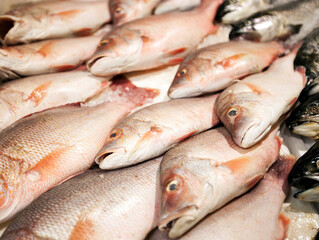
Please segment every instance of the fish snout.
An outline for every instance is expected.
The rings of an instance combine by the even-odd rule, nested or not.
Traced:
[[[127,166],[126,157],[125,158],[126,151],[124,147],[120,147],[118,148],[102,149],[96,156],[95,161],[99,166],[102,169],[110,170],[119,168]]]
[[[242,24],[234,25],[231,26],[233,27],[230,33],[229,38],[232,40],[246,40],[255,41],[259,42],[261,38],[261,34],[257,32],[247,30],[247,28],[243,22]]]

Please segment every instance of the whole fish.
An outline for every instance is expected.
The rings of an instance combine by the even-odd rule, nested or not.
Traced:
[[[161,208],[159,229],[168,231],[170,238],[180,237],[208,214],[217,210],[231,200],[247,191],[251,188],[261,179],[268,169],[273,163],[277,159],[281,142],[276,135],[278,128],[274,129],[266,138],[257,145],[247,149],[243,149],[239,147],[232,141],[231,137],[225,128],[220,127],[215,129],[199,134],[178,145],[166,153],[163,158],[160,169],[161,179]]]
[[[103,171],[98,169],[90,170],[54,188],[42,195],[20,214],[9,226],[1,239],[9,240],[20,239],[81,240],[79,239],[102,240],[114,240],[118,239],[135,240],[140,240],[144,239],[148,232],[157,225],[159,206],[157,198],[159,186],[159,169],[160,159],[156,159],[133,167],[115,171]]]
[[[302,101],[307,100],[308,96],[313,94],[319,92],[319,50],[319,28],[315,28],[303,41],[303,43],[298,52],[294,63],[296,67],[300,66],[304,66],[306,70],[307,84],[303,91],[302,90],[301,97]]]
[[[157,6],[154,12],[156,14],[161,14],[169,12],[178,11],[184,11],[192,9],[200,5],[201,0],[162,0]]]
[[[96,30],[111,19],[107,1],[85,2],[63,1],[56,1],[54,2],[42,2],[21,7],[8,12],[4,15],[0,16],[0,23],[1,27],[0,34],[0,39],[4,44],[11,45],[21,43],[28,43],[33,41],[54,38],[59,38],[73,36],[79,36],[88,35]]]
[[[81,64],[95,52],[97,46],[103,35],[99,35],[95,36],[91,36],[72,38],[67,38],[51,40],[46,40],[38,42],[22,45],[6,47],[0,47],[0,80],[7,80],[19,78],[21,76],[26,76],[63,71],[69,70],[75,68]]]
[[[286,196],[289,190],[288,187],[287,177],[295,161],[295,157],[280,157],[276,162],[269,170],[254,189],[246,194],[228,204],[223,208],[212,214],[207,217],[193,229],[180,238],[182,240],[198,240],[217,239],[224,240],[228,239],[245,240],[257,240],[284,239],[286,232],[286,228],[285,217],[280,213]],[[160,233],[160,231],[156,231],[146,240],[169,240],[165,233]]]
[[[24,78],[8,82],[1,85],[0,90],[0,109],[1,113],[0,118],[0,131],[21,118],[30,114],[41,111],[46,109],[68,104],[82,102],[100,91],[109,85],[108,78],[101,78],[93,77],[88,71],[70,71],[70,72],[42,75]]]
[[[104,146],[97,155],[95,160],[101,169],[113,169],[132,165],[160,155],[164,153],[178,143],[195,134],[208,129],[219,123],[214,107],[217,95],[207,97],[187,99],[180,99],[154,104],[138,111],[130,115],[117,124],[110,133]]]
[[[289,111],[296,101],[306,82],[303,68],[294,69],[293,62],[298,48],[295,48],[291,53],[284,57],[278,59],[264,72],[247,77],[227,88],[220,94],[216,102],[216,106],[217,114],[220,120],[231,134],[236,144],[244,148],[250,147],[259,141],[266,134],[282,115]]]
[[[210,92],[215,92],[224,89],[230,85],[232,80],[254,73],[260,72],[274,61],[277,56],[284,53],[284,49],[278,42],[257,43],[245,41],[233,41],[231,42],[221,43],[206,47],[199,50],[188,55],[180,65],[176,75],[170,88],[168,93],[171,98],[178,98],[195,96]]]
[[[94,162],[94,157],[102,147],[111,129],[117,123],[135,107],[141,105],[149,98],[153,97],[154,93],[148,89],[138,88],[131,83],[123,80],[118,80],[113,82],[108,88],[110,96],[113,98],[113,102],[106,102],[94,107],[66,106],[55,108],[40,112],[24,118],[0,132],[0,222],[4,221],[8,219],[28,205],[36,198],[47,190],[71,177],[80,173],[88,169]]]
[[[259,12],[244,20],[234,24],[230,36],[231,39],[238,37],[258,41],[268,41],[280,38],[284,39],[299,32],[304,32],[304,29],[310,29],[316,25],[318,21],[313,21],[313,19],[317,19],[317,15],[319,10],[319,1],[315,0],[300,0],[276,7],[265,11]]]
[[[319,142],[316,142],[305,154],[300,157],[294,166],[289,176],[289,184],[297,188],[301,190],[293,196],[301,200],[306,201],[319,202],[319,160],[318,162],[319,154]]]
[[[187,54],[189,54],[194,47],[199,44],[204,37],[217,31],[215,26],[212,23],[221,0],[203,0],[199,7],[189,12],[179,12],[156,15],[135,20],[119,26],[115,28],[102,39],[96,52],[88,61],[87,66],[89,70],[95,75],[100,76],[107,76],[132,71],[149,69],[167,65],[174,65],[180,63]]]
[[[311,138],[315,139],[319,139],[319,93],[316,93],[310,96],[309,96],[307,100],[296,107],[292,112],[286,122],[287,127],[294,133]]]
[[[151,14],[153,10],[161,0],[128,0],[109,0],[110,2],[110,10],[112,18],[113,23],[116,25],[120,25],[122,24],[136,19],[145,17],[151,15]]]
[[[223,23],[228,24],[235,23],[248,17],[260,11],[264,10],[292,2],[294,2],[297,0],[225,0],[219,8],[217,13],[217,17],[219,20],[220,18]]]

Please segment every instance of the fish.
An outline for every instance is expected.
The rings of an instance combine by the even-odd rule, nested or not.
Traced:
[[[319,92],[309,96],[307,100],[303,102],[294,109],[291,113],[289,117],[286,121],[287,126],[293,133],[301,135],[310,138],[315,139],[319,139]]]
[[[93,107],[89,107],[73,104],[46,110],[23,118],[0,132],[0,222],[6,221],[28,205],[41,194],[60,183],[88,169],[94,164],[94,157],[102,147],[111,129],[135,107],[142,105],[147,99],[155,97],[152,89],[138,88],[123,78],[112,82],[108,88],[109,92],[113,99]]]
[[[43,194],[19,215],[9,226],[1,239],[9,240],[18,239],[41,239],[64,240],[77,240],[82,239],[99,240],[103,239],[108,240],[119,239],[140,240],[145,238],[148,232],[156,226],[159,210],[159,202],[157,198],[159,190],[159,166],[161,159],[159,158],[133,167],[114,171],[105,171],[98,169],[89,170],[82,174],[73,178]]]
[[[135,20],[119,26],[115,28],[102,39],[97,50],[87,63],[87,67],[90,72],[97,76],[106,76],[135,71],[150,69],[168,65],[175,65],[181,62],[186,55],[208,35],[217,32],[217,27],[212,24],[216,11],[222,0],[203,0],[199,7],[189,12],[177,12],[151,16]]]
[[[160,166],[161,192],[161,206],[159,226],[160,231],[167,231],[170,238],[176,238],[180,237],[207,215],[217,210],[236,197],[246,192],[256,184],[263,176],[272,164],[277,160],[281,144],[281,140],[276,135],[279,127],[274,128],[259,144],[247,149],[242,149],[233,142],[231,136],[224,127],[219,127],[199,134],[181,143],[167,152],[164,156]]]
[[[297,46],[293,51],[284,57],[278,59],[264,72],[249,76],[225,89],[219,96],[216,102],[216,106],[217,114],[220,120],[231,134],[233,139],[238,146],[245,148],[252,146],[262,139],[277,121],[281,121],[280,117],[289,111],[297,100],[306,83],[305,72],[303,67],[294,70],[293,62],[298,48]]]
[[[306,70],[307,84],[301,93],[300,100],[304,101],[311,95],[319,92],[319,50],[318,51],[319,43],[319,28],[315,28],[304,40],[298,52],[294,62],[295,67],[304,66]]]
[[[279,6],[285,4],[297,1],[295,0],[225,0],[219,8],[217,14],[216,18],[225,24],[232,24],[244,19],[245,19],[258,12],[261,11]]]
[[[102,34],[82,37],[66,38],[61,39],[45,40],[33,43],[14,46],[6,46],[0,47],[0,81],[6,81],[19,78],[24,76],[28,76],[63,71],[74,69],[80,65],[94,53],[98,44],[105,32],[104,30]],[[108,31],[112,28],[108,25]]]
[[[63,1],[55,1],[53,2],[42,2],[24,6],[7,12],[4,15],[0,16],[0,41],[6,45],[13,45],[21,43],[29,43],[35,41],[55,38],[59,38],[75,36],[83,36],[88,35],[94,32],[104,24],[111,20],[107,1],[85,2]]]
[[[287,228],[286,218],[281,213],[283,203],[289,191],[287,177],[296,159],[294,156],[280,156],[256,186],[251,191],[229,203],[229,204],[208,216],[193,229],[180,238],[182,240],[199,240],[216,239],[257,240],[285,239]],[[146,240],[169,240],[165,233],[156,229]]]
[[[100,78],[92,76],[88,71],[75,70],[74,71],[41,75],[23,78],[4,83],[0,87],[0,109],[1,113],[0,118],[0,131],[1,131],[12,124],[16,121],[24,117],[33,113],[42,111],[46,109],[73,103],[83,102],[90,97],[98,93],[110,84],[109,78]]]
[[[300,157],[294,166],[290,174],[288,179],[290,184],[295,187],[300,190],[293,196],[300,200],[314,202],[319,202],[319,163],[318,158],[319,150],[318,152],[319,146],[319,142],[316,142],[305,154]]]
[[[172,100],[151,105],[129,115],[113,128],[108,137],[105,144],[96,157],[95,161],[101,169],[109,170],[133,165],[163,154],[168,150],[180,142],[195,134],[202,132],[218,124],[219,122],[214,107],[217,95],[207,96],[207,97],[187,99],[180,99]]]
[[[304,31],[304,29],[309,29],[313,28],[317,25],[317,21],[313,21],[313,19],[317,19],[317,14],[319,10],[319,2],[315,0],[302,0],[300,1],[296,1],[267,10],[259,12],[246,19],[233,24],[233,28],[230,34],[230,39],[238,38],[243,39],[247,39],[257,41],[270,41],[276,39],[286,40],[290,36]]]
[[[168,94],[172,98],[179,98],[196,96],[212,92],[216,92],[224,89],[230,85],[233,80],[255,73],[260,72],[274,61],[277,57],[279,55],[283,54],[285,50],[280,44],[276,42],[258,43],[246,41],[232,41],[230,42],[220,43],[203,48],[188,55],[180,65],[176,75],[170,88]]]
[[[121,25],[122,24],[136,19],[145,17],[151,15],[151,14],[153,10],[157,5],[160,1],[161,0],[134,0],[136,1],[128,0],[110,0],[110,10],[112,18],[112,21],[115,26]]]
[[[201,0],[164,0],[159,3],[154,11],[155,14],[161,14],[169,12],[178,11],[186,11],[194,8],[200,5]]]

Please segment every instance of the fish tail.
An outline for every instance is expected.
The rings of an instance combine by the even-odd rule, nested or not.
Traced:
[[[218,7],[220,6],[223,1],[224,0],[202,0],[201,3],[197,9],[199,11],[203,12],[213,21],[215,19]]]

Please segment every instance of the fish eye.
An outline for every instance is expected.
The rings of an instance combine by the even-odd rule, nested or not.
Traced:
[[[99,46],[104,46],[108,44],[110,41],[108,40],[102,40],[99,44],[98,46],[101,47]]]
[[[112,139],[112,140],[117,138],[121,136],[122,134],[122,130],[120,129],[118,129],[113,131],[109,134],[109,138]]]
[[[115,14],[121,14],[123,10],[122,9],[121,7],[117,7],[114,11]]]
[[[317,106],[312,106],[310,109],[311,112],[315,114],[318,114],[319,112],[319,107]]]
[[[166,191],[168,192],[175,191],[179,189],[179,183],[178,181],[174,179],[174,180],[169,181],[166,186]]]
[[[187,72],[187,70],[185,69],[181,70],[177,75],[179,77],[180,77],[184,76]]]
[[[228,112],[228,115],[229,117],[233,117],[237,115],[238,113],[236,109],[232,109]]]

